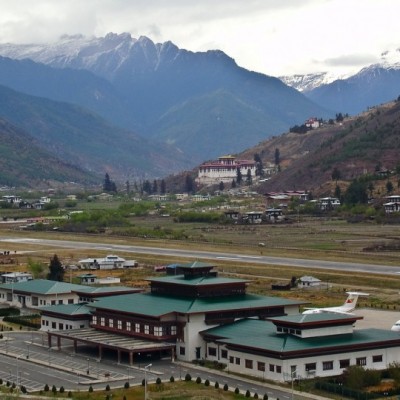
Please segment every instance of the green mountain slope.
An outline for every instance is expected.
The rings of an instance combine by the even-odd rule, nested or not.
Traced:
[[[274,162],[275,149],[279,149],[281,161],[281,171],[260,187],[260,192],[284,190],[311,190],[317,193],[331,190],[333,185],[332,174],[334,167],[340,172],[341,180],[348,181],[366,174],[374,174],[378,168],[393,170],[400,164],[400,102],[392,102],[372,109],[358,116],[345,119],[341,124],[327,125],[304,134],[288,133],[275,137],[241,153],[239,157],[252,158],[257,152],[264,162]]]
[[[0,185],[16,186],[39,187],[46,181],[70,182],[70,181],[88,184],[98,183],[98,178],[88,172],[61,161],[49,152],[39,147],[34,139],[5,120],[0,118]]]
[[[17,92],[0,85],[0,115],[15,125],[23,129],[36,139],[40,145],[62,160],[101,175],[106,171],[111,173],[115,178],[124,179],[134,176],[157,176],[184,168],[187,164],[180,153],[173,148],[159,143],[155,140],[149,141],[131,132],[115,127],[97,115],[80,107],[69,104],[31,96]]]

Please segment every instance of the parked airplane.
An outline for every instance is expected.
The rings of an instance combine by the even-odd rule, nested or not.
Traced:
[[[399,320],[391,327],[391,331],[400,332],[400,320]]]
[[[348,296],[344,304],[340,306],[335,307],[317,308],[306,309],[302,314],[309,314],[329,312],[333,313],[346,314],[351,314],[355,310],[357,301],[359,296],[368,296],[368,293],[358,292],[346,292]],[[400,325],[399,328],[400,331]]]

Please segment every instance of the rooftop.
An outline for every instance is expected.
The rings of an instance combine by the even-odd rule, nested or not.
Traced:
[[[203,335],[213,337],[219,342],[237,346],[250,347],[266,351],[284,353],[307,351],[313,350],[317,352],[323,349],[330,348],[334,349],[340,347],[343,352],[345,347],[351,348],[355,346],[368,345],[385,341],[388,347],[392,341],[396,346],[400,345],[400,336],[395,332],[389,330],[377,329],[368,329],[356,330],[351,334],[344,334],[340,335],[303,338],[288,334],[277,334],[275,326],[271,321],[265,321],[253,319],[243,319],[234,323],[212,328],[202,332]]]
[[[176,312],[189,314],[194,313],[212,312],[216,311],[248,309],[285,306],[286,305],[300,305],[302,302],[285,299],[277,297],[270,297],[247,294],[235,296],[228,296],[208,298],[197,298],[195,299],[183,297],[164,296],[148,293],[143,294],[131,294],[102,298],[91,304],[92,307],[102,309],[113,310],[117,310],[121,312],[158,317],[167,314]]]

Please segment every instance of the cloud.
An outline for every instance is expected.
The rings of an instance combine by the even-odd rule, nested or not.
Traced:
[[[344,55],[340,55],[336,57],[326,59],[322,61],[319,61],[319,63],[332,67],[343,67],[362,66],[378,62],[380,58],[375,55],[369,54],[348,54]]]

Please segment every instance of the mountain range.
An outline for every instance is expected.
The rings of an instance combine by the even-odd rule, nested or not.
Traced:
[[[287,76],[279,77],[283,82],[301,92],[310,99],[322,106],[337,113],[355,115],[377,105],[388,102],[397,98],[400,94],[400,66],[399,55],[396,54],[397,57],[393,58],[389,61],[384,56],[381,62],[365,66],[355,74],[337,75],[325,72],[311,74]]]
[[[63,36],[57,43],[43,44],[0,44],[0,90],[0,117],[15,128],[15,134],[30,138],[40,150],[59,161],[59,165],[75,165],[79,171],[88,171],[90,178],[94,175],[101,176],[108,171],[115,180],[154,178],[191,168],[203,161],[228,153],[238,153],[247,148],[251,151],[257,144],[288,130],[291,126],[302,123],[310,117],[331,118],[338,112],[354,115],[373,106],[398,97],[400,93],[400,64],[381,63],[364,68],[357,74],[336,79],[325,73],[276,78],[241,68],[232,58],[218,50],[195,53],[179,48],[171,42],[155,43],[146,37],[132,38],[130,34],[109,33],[105,37]]]
[[[72,103],[95,113],[112,125],[136,134],[152,142],[165,143],[176,148],[187,161],[186,166],[191,167],[202,161],[227,153],[235,153],[264,139],[287,130],[289,126],[302,122],[311,115],[326,117],[332,114],[276,78],[249,71],[238,66],[233,59],[219,50],[196,53],[180,49],[171,42],[155,43],[145,37],[133,38],[128,34],[109,34],[102,38],[64,37],[54,44],[30,45],[0,44],[0,84],[27,94],[67,103]],[[166,166],[165,173],[175,172],[178,165]],[[114,150],[117,154],[119,150],[118,142],[114,141]]]

